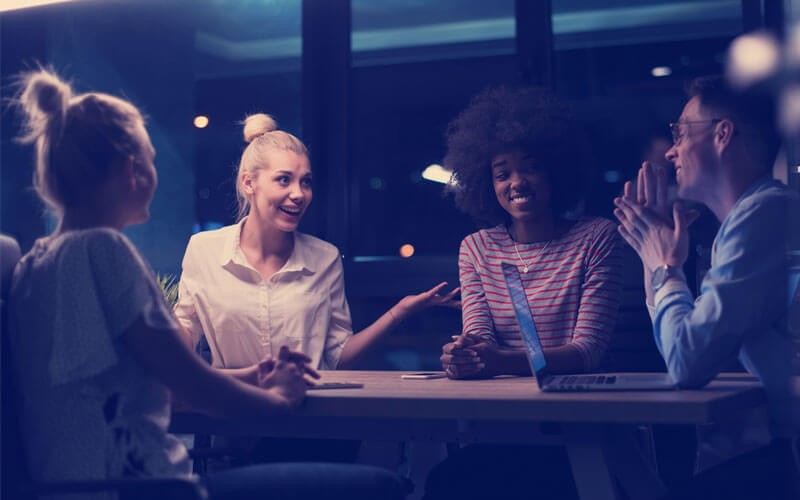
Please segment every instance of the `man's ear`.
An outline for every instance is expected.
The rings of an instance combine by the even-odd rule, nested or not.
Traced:
[[[723,149],[729,145],[733,137],[735,130],[735,126],[733,122],[727,119],[722,120],[716,124],[714,131],[714,141],[719,147]]]

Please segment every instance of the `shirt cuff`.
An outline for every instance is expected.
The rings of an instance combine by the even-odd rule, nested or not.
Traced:
[[[650,313],[652,319],[658,306],[662,299],[663,299],[669,295],[676,293],[685,293],[691,295],[691,293],[686,282],[681,279],[676,279],[674,278],[667,281],[656,293],[654,299],[654,304]],[[652,307],[648,305],[648,311]]]

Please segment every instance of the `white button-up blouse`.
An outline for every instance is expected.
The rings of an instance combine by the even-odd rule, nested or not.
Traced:
[[[248,263],[240,247],[240,235],[244,219],[237,224],[193,235],[186,249],[179,287],[179,300],[175,310],[178,320],[190,333],[195,345],[205,333],[211,351],[215,367],[237,368],[251,365],[267,357],[275,357],[283,344],[312,358],[312,366],[322,369],[335,369],[345,343],[352,334],[351,318],[344,290],[343,268],[338,248],[315,237],[296,232],[293,251],[285,265],[267,281]]]

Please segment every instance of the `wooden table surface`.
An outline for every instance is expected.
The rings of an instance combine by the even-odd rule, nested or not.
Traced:
[[[264,436],[475,443],[554,444],[566,446],[581,499],[611,500],[617,498],[614,476],[632,498],[655,498],[663,493],[663,487],[653,469],[637,457],[636,445],[630,431],[638,424],[696,424],[725,420],[744,410],[766,405],[764,392],[755,379],[747,374],[723,374],[701,390],[630,391],[543,393],[532,377],[512,377],[487,380],[405,380],[400,371],[324,371],[322,381],[364,383],[364,388],[309,391],[301,408],[291,414],[265,418],[216,418],[190,413],[175,412],[171,428],[173,432]]]
[[[322,381],[364,383],[364,388],[308,391],[307,399],[295,415],[306,417],[344,417],[406,419],[451,419],[506,421],[548,421],[568,423],[646,423],[699,424],[723,419],[736,411],[766,404],[762,387],[752,376],[745,374],[723,374],[701,390],[577,392],[565,393],[542,392],[532,377],[514,377],[483,380],[411,380],[401,379],[402,371],[322,371]],[[176,414],[176,419],[180,421],[182,415]]]

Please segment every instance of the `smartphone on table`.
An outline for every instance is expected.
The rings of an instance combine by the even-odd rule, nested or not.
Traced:
[[[307,390],[318,390],[337,389],[341,389],[364,388],[364,383],[346,382],[321,382],[307,387]]]
[[[401,375],[401,379],[420,380],[437,379],[446,377],[445,372],[415,372]]]

